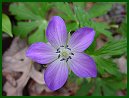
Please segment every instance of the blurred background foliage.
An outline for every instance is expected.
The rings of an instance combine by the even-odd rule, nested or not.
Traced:
[[[85,26],[94,28],[96,32],[95,38],[93,43],[92,44],[85,52],[86,53],[93,57],[97,65],[97,67],[98,73],[97,78],[82,78],[76,77],[71,71],[70,73],[67,85],[75,84],[77,87],[76,93],[73,95],[82,96],[90,95],[95,96],[107,96],[116,95],[118,91],[124,92],[126,96],[127,84],[127,73],[125,72],[121,72],[121,71],[117,63],[117,59],[121,58],[122,57],[127,58],[127,20],[126,11],[127,5],[126,3],[112,2],[109,3],[105,2],[69,2],[71,3],[63,2],[48,2],[50,3],[44,2],[15,2],[9,4],[9,15],[14,17],[14,19],[11,18],[11,23],[9,18],[3,10],[2,19],[2,31],[8,34],[12,37],[18,36],[22,39],[25,39],[29,45],[36,42],[47,42],[46,35],[45,37],[45,32],[48,22],[51,17],[52,16],[57,15],[61,17],[65,20],[68,32],[72,33],[79,28]],[[126,62],[123,66],[127,66]],[[101,38],[101,42],[99,44],[99,42]]]

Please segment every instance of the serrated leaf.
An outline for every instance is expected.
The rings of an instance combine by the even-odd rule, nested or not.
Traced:
[[[127,50],[127,40],[126,39],[122,39],[120,40],[114,40],[110,41],[103,46],[103,47],[94,52],[94,55],[106,55],[110,56],[115,55],[120,55],[126,52]]]
[[[93,18],[104,15],[105,14],[112,8],[112,3],[95,3],[91,9],[87,11],[89,12],[88,13],[91,19],[92,18]]]
[[[85,53],[90,54],[94,53],[92,52],[95,51],[96,45],[96,39],[94,39],[94,40],[90,46],[89,45],[88,49],[85,50]]]
[[[96,82],[95,80],[96,83],[95,88],[93,92],[92,96],[115,96],[116,92],[122,89],[125,89],[127,85],[126,86],[126,82],[125,84],[121,79],[119,80],[115,79],[115,77],[111,77],[107,78],[96,78]]]
[[[71,83],[76,83],[76,79],[78,78],[71,70],[69,74],[68,81]]]
[[[110,59],[106,59],[96,56],[95,55],[94,59],[97,65],[98,72],[102,75],[106,72],[112,75],[114,75],[120,77],[121,77],[121,75],[116,63],[115,63]]]
[[[101,30],[101,34],[103,34],[111,40],[113,39],[112,32],[111,32],[107,30],[103,30],[105,29]]]
[[[90,14],[84,11],[82,8],[75,6],[74,9],[74,11],[79,22],[81,28],[82,27],[87,26],[88,27],[92,27],[95,31],[96,33],[95,38],[96,38],[101,34],[103,34],[110,39],[112,39],[112,33],[106,29],[109,29],[109,27],[106,23],[102,22],[98,23],[100,22],[96,22],[92,20],[90,20],[91,18]]]
[[[2,14],[2,31],[8,34],[8,35],[12,37],[13,36],[12,33],[12,29],[10,20],[8,16],[4,14]]]
[[[86,2],[73,2],[74,6],[79,6],[77,7],[85,8],[86,6]]]
[[[106,85],[103,85],[102,87],[104,96],[111,96],[115,95],[115,92],[113,90],[115,89],[112,89]]]
[[[71,23],[66,23],[67,30],[68,32],[72,31],[76,31],[78,28],[78,24],[75,22],[69,22]]]
[[[96,78],[95,84],[95,88],[92,94],[92,96],[102,96],[101,90],[102,82],[100,78]]]
[[[119,34],[120,33],[125,37],[127,37],[127,17],[122,23],[118,29]]]
[[[14,34],[19,36],[23,38],[26,37],[27,37],[28,34],[39,26],[40,22],[36,21],[31,21],[33,22],[18,22],[18,25],[14,27],[13,32]]]
[[[23,4],[23,3],[17,2],[19,3],[12,3],[9,8],[10,12],[14,15],[15,15],[17,20],[27,20],[31,19],[34,20],[41,19],[41,17],[34,14],[31,10],[27,8],[28,7]]]
[[[41,26],[40,24],[40,26],[33,34],[29,36],[28,40],[29,44],[32,44],[36,42],[47,42],[46,35],[45,31],[47,24],[45,21],[44,24],[43,22]]]
[[[117,90],[117,89],[121,90],[119,89],[126,89],[127,87],[127,75],[124,74],[123,73],[121,78],[114,77],[110,77],[105,79],[103,79],[105,84],[112,87],[112,84],[113,86],[114,84],[113,89]],[[110,84],[109,85],[109,83],[110,83]]]
[[[34,14],[42,17],[45,18],[48,10],[52,7],[50,3],[42,2],[37,2],[39,3],[35,2],[24,2],[25,6],[27,6],[27,8],[31,10]]]
[[[123,79],[116,80],[116,79],[109,78],[107,79],[103,79],[103,86],[102,87],[104,96],[108,96],[115,95],[117,91],[124,89],[128,88],[127,87],[127,85],[123,80]]]
[[[72,9],[71,9],[69,4],[67,3],[60,2],[56,2],[55,5],[58,10],[59,11],[63,13],[59,14],[63,19],[68,20],[75,20],[75,17],[73,12]]]
[[[102,65],[103,63],[100,63],[103,62],[101,61],[100,57],[97,57],[95,56],[93,57],[96,63],[96,66],[97,66],[97,71],[98,71],[98,73],[102,74],[103,75],[105,73],[105,69],[104,70],[105,66]],[[100,61],[101,61],[101,62]]]
[[[74,95],[79,96],[86,96],[89,92],[93,86],[94,84],[93,80],[92,82],[83,81],[83,82],[79,87],[81,88],[78,89],[76,94]]]
[[[42,41],[46,42],[46,38],[44,34],[46,28],[46,24],[47,22],[45,18],[46,18],[47,12],[51,7],[52,6],[48,3],[40,2],[36,3],[38,2],[20,2],[16,3],[12,3],[10,6],[10,10],[13,15],[15,15],[17,20],[20,20],[20,21],[18,21],[17,26],[14,26],[13,30],[14,32],[13,33],[17,36],[21,36],[19,37],[25,38],[25,37],[29,38],[29,43],[33,43],[38,41]],[[21,23],[21,19],[23,21],[24,19],[24,22],[22,22]]]
[[[83,78],[77,78],[76,80],[76,84],[79,85],[81,85],[83,82]]]
[[[28,40],[29,44],[32,44],[36,42],[44,42],[45,33],[43,29],[40,28],[35,31],[37,32],[35,32],[31,35],[29,36]]]
[[[91,27],[95,29],[96,32],[96,36],[100,36],[98,35],[103,34],[111,40],[113,39],[112,34],[112,32],[111,32],[106,29],[110,29],[109,28],[108,24],[107,24],[103,22],[98,23],[100,22],[96,22],[92,21],[91,23]]]
[[[74,9],[74,11],[79,23],[80,23],[80,27],[86,26],[90,26],[90,22],[89,17],[91,16],[87,15],[89,14],[85,12],[82,8],[75,6]]]

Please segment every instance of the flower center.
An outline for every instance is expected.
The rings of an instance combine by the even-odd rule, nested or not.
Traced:
[[[69,55],[70,54],[66,51],[62,51],[61,54],[62,57],[67,58]]]
[[[65,46],[61,46],[58,48],[56,53],[58,53],[58,59],[60,59],[60,61],[64,61],[65,59],[66,63],[70,58],[71,60],[73,55],[74,55],[71,51],[71,50],[68,46],[68,44],[65,48]]]

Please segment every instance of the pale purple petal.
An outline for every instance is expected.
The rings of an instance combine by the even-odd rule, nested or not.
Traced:
[[[96,77],[97,73],[96,65],[94,61],[91,57],[86,54],[80,53],[75,53],[74,56],[71,57],[73,58],[68,61],[68,64],[73,72],[78,76],[81,77]]]
[[[58,47],[66,44],[67,36],[67,32],[65,23],[63,19],[62,18],[58,16],[54,16],[54,18],[53,16],[49,23],[46,31],[46,35],[48,40],[53,47],[58,48],[60,48]]]
[[[94,39],[95,33],[95,32],[92,28],[86,27],[82,28],[81,28],[78,30],[72,35],[70,40],[68,44],[70,48],[72,48],[73,51],[81,52],[88,48],[90,46]]]
[[[45,82],[49,89],[54,91],[55,90],[56,90],[62,87],[65,83],[67,79],[68,75],[68,70],[67,65],[65,61],[60,61],[59,59],[55,61],[48,65],[48,67],[45,72],[44,77]]]
[[[41,64],[47,64],[55,60],[56,58],[57,60],[58,55],[54,52],[56,52],[55,48],[49,45],[42,42],[38,42],[33,44],[28,48],[28,49],[26,53],[26,56],[33,60],[33,61],[37,62]]]

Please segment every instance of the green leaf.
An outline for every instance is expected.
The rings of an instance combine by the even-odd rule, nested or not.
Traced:
[[[60,2],[56,2],[55,5],[55,6],[58,10],[58,11],[62,12],[58,15],[61,16],[63,19],[68,20],[75,20],[75,17],[73,12],[69,4],[67,3]]]
[[[110,96],[108,95],[112,96],[110,95],[115,95],[117,91],[124,89],[128,88],[127,87],[127,83],[123,81],[124,79],[124,78],[117,80],[119,79],[114,79],[113,77],[111,78],[103,79],[103,88],[102,86],[104,96]]]
[[[94,59],[97,65],[98,72],[102,75],[106,72],[112,75],[114,75],[120,77],[121,77],[121,75],[116,63],[115,63],[110,59],[106,59],[96,56],[94,56]]]
[[[35,31],[37,32],[35,32],[31,35],[29,36],[28,40],[29,44],[32,44],[36,42],[47,42],[45,30],[47,26],[47,22],[43,22],[45,23],[42,23],[42,25],[40,25],[38,29]]]
[[[115,95],[114,89],[111,88],[106,85],[104,85],[102,86],[103,92],[103,94],[106,96],[110,96],[113,95],[111,96]]]
[[[109,77],[111,78],[96,78],[96,79],[95,83],[96,81],[95,85],[96,83],[95,88],[93,92],[92,96],[115,96],[117,91],[124,89],[127,87],[127,84],[122,81],[124,79],[119,79],[119,80],[114,77]]]
[[[101,48],[94,52],[94,55],[106,55],[111,56],[116,55],[120,55],[126,52],[127,50],[127,40],[126,39],[122,39],[120,40],[114,40],[110,41],[107,43]]]
[[[28,34],[32,32],[31,31],[35,30],[39,25],[41,23],[38,21],[34,21],[30,22],[18,22],[18,25],[14,27],[13,32],[14,34],[19,36],[23,38],[27,37]]]
[[[24,5],[26,4],[22,3],[18,2],[19,3],[13,3],[11,4],[9,9],[12,14],[15,15],[17,20],[26,20],[30,19],[34,20],[39,19],[43,19],[41,17],[36,15],[26,6]]]
[[[29,38],[28,41],[28,43],[32,44],[32,43],[40,41],[42,41],[46,42],[45,31],[47,23],[46,18],[45,20],[48,10],[52,7],[51,4],[42,2],[19,2],[17,3],[12,3],[10,6],[10,12],[14,15],[15,15],[17,20],[18,20],[17,26],[14,26],[13,31],[13,32],[16,36],[20,36],[22,38]]]
[[[96,78],[95,84],[95,88],[92,94],[92,96],[102,96],[101,90],[102,82],[100,78]]]
[[[74,9],[74,11],[79,23],[80,23],[80,27],[86,26],[90,26],[91,21],[90,23],[88,12],[87,14],[82,8],[75,6]]]
[[[83,82],[84,78],[77,78],[76,80],[76,84],[79,85],[81,85]]]
[[[100,34],[103,34],[111,40],[113,39],[112,32],[111,32],[107,30],[102,29],[100,32],[102,33]]]
[[[88,13],[91,19],[92,18],[93,18],[104,15],[105,14],[112,8],[112,3],[95,3],[91,9],[87,11],[89,12]]]
[[[4,14],[2,14],[2,31],[6,33],[10,36],[13,37],[12,33],[12,29],[10,20],[8,16]]]
[[[50,3],[42,2],[24,2],[25,6],[28,6],[26,7],[34,13],[34,14],[42,17],[45,18],[48,11],[51,7],[52,7]]]
[[[74,11],[75,13],[77,18],[80,25],[80,27],[85,27],[83,26],[92,27],[95,31],[96,33],[95,38],[96,38],[101,34],[103,34],[111,40],[112,38],[113,40],[112,34],[109,30],[108,32],[109,27],[106,23],[102,22],[101,23],[93,21],[94,20],[90,20],[91,17],[89,13],[85,12],[82,8],[76,6],[74,7]]]
[[[119,34],[120,33],[125,37],[127,37],[127,17],[122,23],[120,26],[120,28],[118,30]]]
[[[83,82],[79,87],[81,88],[78,89],[76,94],[74,95],[79,96],[86,96],[89,92],[92,87],[93,87],[94,81],[89,82],[85,81],[83,81]]]
[[[82,8],[83,10],[86,6],[86,2],[73,2],[74,6],[77,6]]]
[[[101,87],[98,85],[96,85],[94,92],[93,91],[92,96],[102,96],[101,91]]]
[[[13,31],[13,32],[16,36],[20,36],[22,38],[28,38],[28,43],[31,44],[35,42],[37,42],[41,41],[45,42],[47,41],[46,38],[45,31],[47,24],[46,18],[45,20],[48,11],[52,6],[51,7],[51,3],[37,2],[18,2],[16,3],[12,3],[10,6],[10,11],[14,16],[15,14],[15,16],[18,21],[16,26],[14,26]]]
[[[68,81],[71,83],[76,83],[76,81],[78,77],[77,77],[71,70],[69,74]]]
[[[88,49],[85,50],[85,53],[90,54],[94,53],[92,52],[95,51],[96,43],[96,39],[94,39],[94,40],[90,46],[89,45]]]
[[[76,31],[78,28],[78,24],[75,22],[69,22],[71,23],[66,23],[67,30],[68,32],[72,31]]]
[[[98,35],[103,34],[111,40],[113,39],[112,34],[113,33],[109,31],[106,29],[110,29],[109,28],[108,24],[107,24],[103,22],[100,22],[102,23],[92,21],[91,23],[91,27],[95,29],[96,33],[96,36],[100,36]]]

